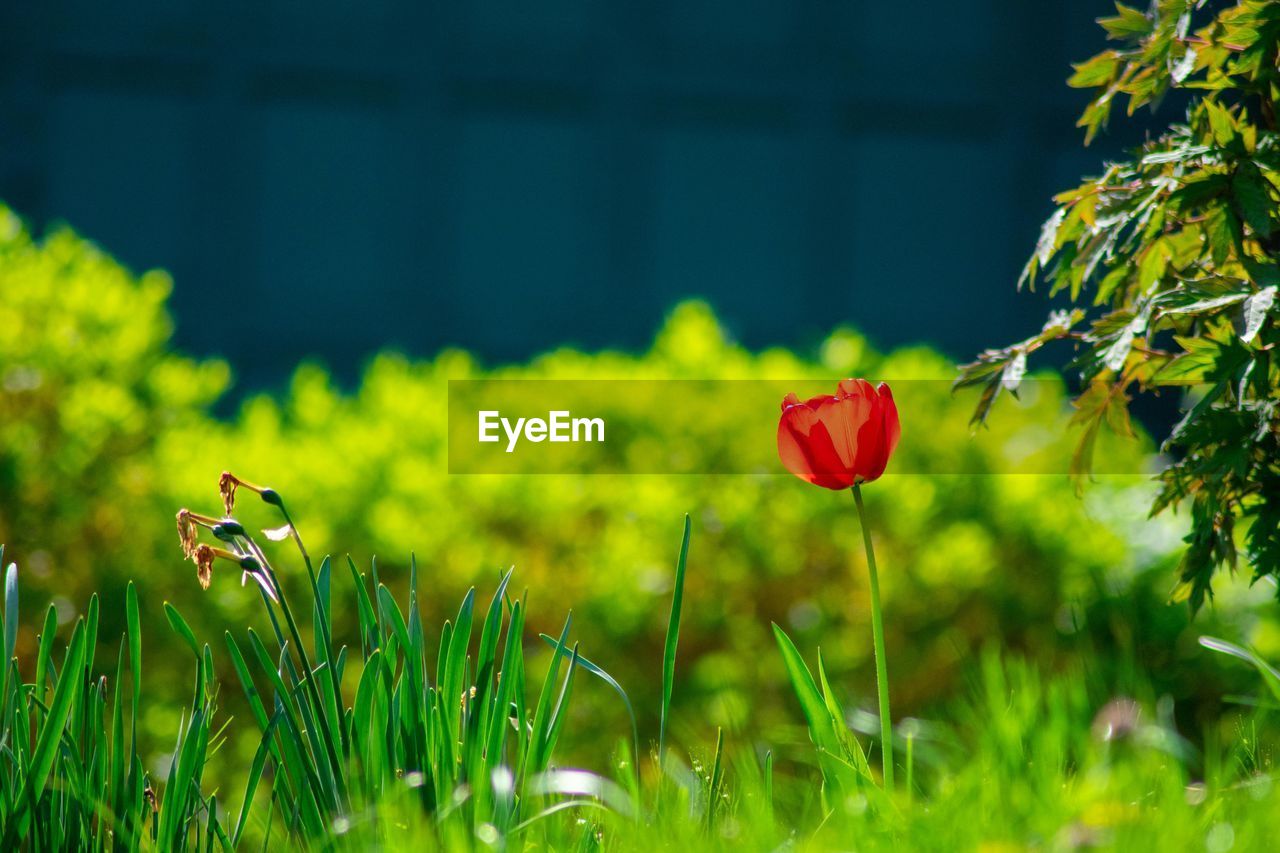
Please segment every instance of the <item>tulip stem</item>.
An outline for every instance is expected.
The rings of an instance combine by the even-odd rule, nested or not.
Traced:
[[[860,485],[855,484],[852,489],[862,530],[869,574],[873,639],[881,733],[881,755],[884,786],[887,791],[893,791],[892,722],[890,711],[889,693],[884,634],[877,568],[870,531],[867,522]]]

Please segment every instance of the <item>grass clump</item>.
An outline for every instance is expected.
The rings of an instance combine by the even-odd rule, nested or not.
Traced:
[[[847,711],[819,653],[816,676],[782,628],[774,631],[804,725],[770,733],[726,732],[693,719],[674,729],[670,708],[691,530],[686,518],[660,671],[664,687],[656,743],[641,757],[639,730],[599,733],[571,707],[581,673],[599,678],[636,718],[626,689],[573,642],[569,614],[558,636],[526,637],[527,597],[511,595],[512,571],[502,574],[483,608],[469,590],[454,616],[430,634],[421,616],[419,572],[411,562],[407,603],[402,607],[371,565],[367,575],[349,560],[342,584],[327,557],[314,567],[281,497],[274,491],[224,479],[225,517],[180,514],[181,539],[203,582],[222,583],[221,568],[232,566],[259,591],[270,631],[238,626],[225,634],[225,649],[250,712],[249,719],[221,719],[213,646],[199,640],[176,606],[162,605],[180,655],[189,654],[192,693],[171,752],[159,763],[139,755],[137,728],[143,693],[142,605],[133,586],[125,596],[126,623],[111,679],[94,656],[100,604],[96,596],[60,645],[57,608],[47,610],[30,681],[14,657],[19,612],[17,567],[5,571],[4,637],[7,665],[0,683],[0,829],[5,849],[272,849],[285,845],[324,849],[363,849],[418,844],[441,849],[804,849],[1077,849],[1087,847],[1164,850],[1171,839],[1222,850],[1261,846],[1279,802],[1266,745],[1274,737],[1263,708],[1250,714],[1232,742],[1195,746],[1179,736],[1168,701],[1154,696],[1115,697],[1085,668],[1053,678],[992,648],[973,666],[969,695],[951,703],[945,722],[899,721],[894,734],[904,785],[888,792],[865,756],[879,721],[863,711]],[[307,607],[295,609],[267,551],[233,516],[235,487],[252,489],[283,518],[267,539],[293,542],[312,593]],[[259,748],[226,793],[209,778],[208,767],[230,727],[249,725],[257,729]],[[564,766],[556,750],[565,737],[593,745],[591,769]],[[525,653],[545,650],[551,655],[530,666]],[[678,730],[690,749],[671,746]]]

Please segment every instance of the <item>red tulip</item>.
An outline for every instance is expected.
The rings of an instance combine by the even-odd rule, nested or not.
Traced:
[[[900,437],[900,425],[897,410],[889,387],[882,382],[877,388],[864,379],[847,379],[840,382],[835,396],[823,395],[801,402],[794,393],[787,395],[783,402],[778,432],[778,450],[782,463],[789,471],[808,482],[834,490],[844,490],[860,483],[873,481],[882,475]]]

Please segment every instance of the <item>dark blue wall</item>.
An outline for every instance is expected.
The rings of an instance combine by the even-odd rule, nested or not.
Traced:
[[[958,355],[1029,332],[1045,311],[1035,298],[1015,299],[1011,287],[1055,192],[1096,167],[1114,139],[1085,152],[1073,123],[1086,98],[1063,85],[1069,64],[1101,49],[1104,39],[1091,20],[1111,4],[1062,0],[927,0],[915,3],[667,0],[607,4],[585,0],[459,0],[441,3],[115,3],[9,0],[0,13],[0,195],[38,224],[65,219],[136,269],[160,266],[174,273],[179,344],[192,352],[228,355],[248,386],[277,381],[302,356],[317,355],[349,377],[368,354],[387,344],[420,354],[459,344],[492,359],[517,358],[557,344],[641,346],[672,302],[692,294],[708,298],[744,342],[802,344],[840,321],[858,324],[884,345],[927,338]]]

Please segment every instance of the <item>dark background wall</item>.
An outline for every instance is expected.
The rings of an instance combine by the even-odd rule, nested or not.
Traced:
[[[371,352],[389,344],[419,355],[460,344],[491,360],[518,358],[557,344],[642,346],[673,301],[705,296],[746,344],[803,344],[840,321],[859,325],[880,345],[926,339],[959,356],[1037,329],[1044,305],[1011,289],[1055,193],[1097,167],[1116,139],[1084,149],[1073,123],[1086,97],[1064,87],[1069,64],[1103,48],[1094,19],[1112,6],[1095,0],[861,2],[478,0],[444,3],[103,3],[92,0],[8,1],[0,11],[0,196],[38,225],[64,219],[137,270],[160,266],[174,273],[178,344],[192,352],[225,354],[248,387],[278,382],[301,357],[318,355],[347,378]]]

